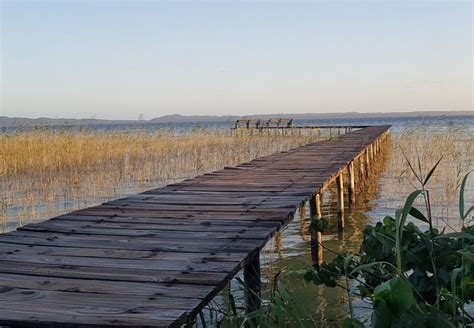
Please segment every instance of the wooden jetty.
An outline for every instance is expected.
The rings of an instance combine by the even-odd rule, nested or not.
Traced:
[[[290,118],[275,118],[264,121],[257,119],[240,119],[236,121],[231,129],[231,135],[278,135],[301,135],[304,133],[314,134],[316,131],[321,137],[321,132],[325,130],[326,134],[325,137],[339,137],[343,132],[346,133],[353,131],[355,129],[359,129],[369,127],[366,125],[293,125],[294,120]]]
[[[389,126],[373,126],[359,129],[343,135],[338,138],[314,143],[282,153],[268,156],[168,186],[59,216],[41,223],[27,225],[15,231],[0,236],[0,325],[23,327],[95,327],[117,326],[138,327],[173,327],[192,323],[198,312],[243,268],[247,289],[247,306],[249,311],[259,307],[260,277],[259,252],[273,235],[292,220],[297,210],[309,205],[312,216],[320,217],[321,193],[332,183],[336,182],[338,194],[338,225],[342,232],[344,225],[344,193],[346,179],[349,190],[349,204],[355,201],[355,173],[364,175],[380,151],[387,136]],[[322,259],[321,235],[314,231],[311,240],[312,259],[316,266]]]

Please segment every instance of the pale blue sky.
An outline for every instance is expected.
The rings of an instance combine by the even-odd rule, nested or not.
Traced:
[[[227,1],[222,2],[108,1],[1,1],[1,115],[32,117],[92,117],[116,119],[136,119],[141,112],[148,118],[174,113],[190,115],[203,114],[302,113],[359,111],[364,112],[430,110],[472,110],[473,43],[472,26],[473,2],[417,2],[409,1],[387,2],[297,2],[273,1],[251,2]]]

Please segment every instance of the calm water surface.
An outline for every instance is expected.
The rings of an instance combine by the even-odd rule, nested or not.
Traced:
[[[292,290],[311,315],[315,322],[308,322],[308,326],[337,327],[347,315],[347,294],[340,289],[332,289],[305,283],[302,277],[310,261],[310,255],[308,227],[308,220],[301,221],[298,212],[294,219],[285,230],[270,242],[262,253],[263,264],[262,273],[267,290],[275,274],[281,270],[280,279],[285,286]],[[336,203],[334,192],[330,190],[324,193],[323,215],[331,224],[329,231],[323,235],[323,242],[326,247],[335,251],[356,251],[360,243],[364,226],[382,219],[387,215],[394,215],[395,210],[403,204],[406,197],[413,188],[406,183],[402,185],[394,167],[401,159],[394,159],[388,150],[377,161],[377,165],[373,168],[371,176],[357,194],[357,205],[347,214],[345,235],[341,238],[337,235],[336,217]],[[411,131],[423,129],[433,133],[450,130],[463,131],[458,135],[471,136],[474,131],[474,116],[448,117],[433,117],[347,120],[343,119],[304,121],[296,121],[295,124],[308,125],[324,124],[329,125],[350,125],[391,124],[393,139],[399,138]],[[448,209],[443,202],[436,204],[434,214],[456,225],[457,194],[453,193],[447,196],[452,201]],[[196,124],[173,125],[159,124],[144,124],[120,127],[126,130],[138,128],[152,131],[157,128],[165,127],[179,131],[195,128]],[[239,302],[243,296],[238,283],[234,280],[231,284],[231,290]],[[364,308],[371,305],[357,304],[357,312],[360,317],[367,319],[371,312]],[[445,193],[445,186],[440,181],[432,186],[432,192]],[[231,127],[232,122],[215,124],[198,124],[209,128]],[[111,130],[118,126],[96,126],[92,129]],[[468,188],[471,196],[474,188],[471,178]],[[326,260],[331,258],[331,253],[325,251]],[[472,169],[472,162],[465,164]],[[220,302],[222,298],[218,297],[215,302]],[[440,221],[438,225],[442,226],[444,222]]]

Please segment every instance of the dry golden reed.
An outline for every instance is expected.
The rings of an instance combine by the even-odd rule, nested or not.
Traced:
[[[18,225],[35,218],[43,218],[148,189],[153,188],[240,163],[262,156],[290,149],[317,139],[317,136],[231,136],[229,130],[209,129],[198,129],[179,133],[166,129],[159,129],[153,132],[139,131],[126,132],[50,131],[46,130],[0,135],[0,182],[3,192],[0,199],[2,205],[0,214],[4,224],[13,222]]]
[[[393,132],[392,137],[390,159],[384,175],[381,196],[385,206],[395,208],[403,207],[404,195],[407,195],[415,189],[420,187],[408,163],[409,161],[412,167],[417,173],[421,171],[424,178],[432,167],[441,159],[438,166],[426,187],[430,192],[433,213],[437,220],[437,224],[441,228],[445,227],[447,221],[450,220],[450,225],[455,225],[459,223],[458,214],[458,207],[459,187],[464,176],[474,168],[474,134],[472,129],[459,126],[449,126],[435,129],[429,127],[406,130],[402,132]],[[466,189],[466,199],[471,199],[474,191],[474,180],[470,179]]]

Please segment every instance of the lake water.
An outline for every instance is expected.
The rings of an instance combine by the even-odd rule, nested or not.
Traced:
[[[370,177],[365,183],[365,187],[358,192],[356,206],[347,214],[345,235],[341,238],[338,236],[335,216],[336,204],[334,193],[330,190],[324,194],[323,215],[331,224],[330,229],[323,236],[324,246],[337,252],[346,251],[356,251],[360,243],[364,226],[382,219],[387,215],[394,215],[395,210],[402,205],[406,197],[414,188],[409,182],[409,173],[403,168],[405,159],[400,156],[399,147],[413,147],[413,141],[408,141],[403,138],[416,136],[420,154],[429,159],[423,164],[428,168],[444,152],[448,153],[443,173],[435,179],[430,188],[435,195],[434,212],[439,226],[443,226],[446,219],[454,229],[457,225],[457,192],[454,186],[449,187],[445,175],[453,175],[452,180],[456,180],[455,174],[459,175],[472,169],[474,156],[473,136],[474,130],[474,116],[460,116],[456,117],[441,116],[437,117],[403,117],[367,119],[331,119],[300,121],[295,121],[294,125],[359,125],[390,124],[394,143],[379,157]],[[338,327],[340,323],[347,315],[347,294],[341,290],[306,284],[303,279],[303,275],[310,262],[309,236],[306,221],[301,222],[298,213],[294,220],[286,229],[270,242],[262,253],[263,264],[262,273],[267,290],[275,274],[281,270],[280,281],[292,291],[305,307],[319,327]],[[158,124],[106,125],[87,127],[87,129],[100,131],[119,130],[143,130],[152,131],[158,128],[172,129],[179,133],[199,126],[212,129],[230,128],[233,122],[219,123],[202,123],[196,124]],[[364,308],[371,305],[358,304],[357,311],[358,315],[367,320],[371,312]],[[242,301],[242,293],[235,279],[231,284],[231,289],[238,301]],[[468,183],[468,203],[474,199],[471,194],[474,190],[473,179]],[[450,144],[443,143],[443,133],[453,139]],[[332,254],[326,250],[325,255],[329,259]],[[308,327],[314,326],[315,322],[308,322]],[[429,141],[439,143],[429,145]],[[434,135],[440,138],[429,139]],[[408,148],[412,155],[414,149]],[[55,127],[60,130],[66,127]],[[11,133],[11,129],[3,131]]]
[[[421,127],[428,127],[432,129],[445,129],[451,126],[463,127],[472,130],[474,125],[474,115],[458,116],[448,116],[444,115],[442,116],[388,117],[386,118],[359,118],[347,119],[343,118],[327,119],[294,120],[294,125],[374,125],[387,124],[392,125],[392,131],[396,131]],[[160,128],[164,128],[173,130],[180,132],[201,127],[219,129],[233,127],[234,121],[218,122],[197,122],[175,123],[150,123],[146,121],[142,122],[138,121],[134,123],[97,124],[85,126],[60,125],[47,127],[47,129],[60,130],[81,130],[85,129],[93,131],[121,131],[144,130],[153,131]],[[30,130],[32,127],[0,127],[0,133],[10,133],[16,130]]]

